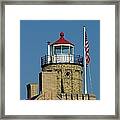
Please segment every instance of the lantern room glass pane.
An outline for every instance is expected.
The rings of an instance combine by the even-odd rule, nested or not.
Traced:
[[[73,52],[73,48],[74,47],[70,46],[70,53],[72,56]]]
[[[53,46],[50,46],[50,55],[53,55]]]
[[[54,54],[57,55],[61,54],[61,46],[55,46]]]
[[[65,54],[69,54],[69,46],[62,46],[62,53]]]

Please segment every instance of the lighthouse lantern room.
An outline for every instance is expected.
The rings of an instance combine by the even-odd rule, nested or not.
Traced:
[[[74,44],[73,44],[64,38],[64,34],[62,31],[60,34],[60,38],[56,41],[53,43],[48,42],[48,63],[74,63]]]

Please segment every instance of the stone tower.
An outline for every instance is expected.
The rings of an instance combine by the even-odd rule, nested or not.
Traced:
[[[62,31],[60,34],[60,38],[56,41],[53,43],[48,42],[48,52],[46,56],[41,57],[41,64],[42,72],[39,73],[39,94],[36,96],[34,96],[34,99],[39,100],[87,100],[92,99],[92,100],[96,99],[95,95],[91,94],[83,94],[83,66],[83,58],[79,55],[75,56],[74,53],[74,44],[64,38],[64,34]]]

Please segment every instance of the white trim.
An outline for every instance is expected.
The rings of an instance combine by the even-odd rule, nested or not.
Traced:
[[[48,58],[48,64],[50,61],[50,45],[48,43],[48,49],[47,47],[48,50],[48,54],[47,52]]]
[[[68,44],[55,44],[52,46],[62,46],[62,45],[66,46],[70,46],[74,47],[74,45]]]

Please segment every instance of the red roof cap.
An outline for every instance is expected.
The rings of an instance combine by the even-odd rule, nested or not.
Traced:
[[[75,45],[73,43],[69,42],[69,41],[64,39],[64,32],[61,32],[60,34],[60,38],[51,45],[58,44],[68,44]]]

